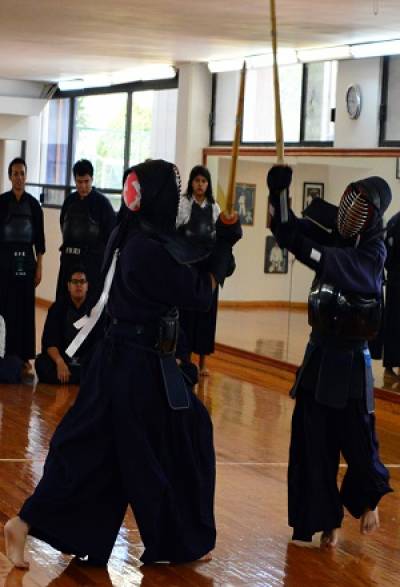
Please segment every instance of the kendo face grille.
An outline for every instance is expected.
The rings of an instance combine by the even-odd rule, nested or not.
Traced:
[[[368,221],[370,213],[369,204],[360,191],[356,191],[355,186],[350,186],[343,194],[339,207],[337,221],[338,233],[344,238],[350,238],[355,236],[361,232],[366,225]]]

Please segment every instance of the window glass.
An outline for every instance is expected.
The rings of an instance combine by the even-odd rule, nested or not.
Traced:
[[[44,110],[42,115],[41,150],[41,158],[40,181],[45,184],[65,184],[67,178],[66,173],[68,142],[68,131],[69,123],[70,103],[70,99],[54,99],[49,101]]]
[[[246,82],[243,127],[243,143],[254,142],[266,143],[275,142],[275,119],[273,73],[272,67],[257,68],[247,71]],[[299,142],[300,136],[301,101],[302,87],[302,64],[282,66],[279,68],[280,88],[280,93],[284,138],[285,142]]]
[[[214,114],[213,142],[233,142],[235,129],[236,119],[237,104],[240,80],[240,71],[235,71],[231,72],[225,72],[216,74],[216,88]]]
[[[113,93],[103,95],[85,96],[76,98],[76,110],[73,155],[73,162],[83,158],[88,159],[92,162],[94,169],[94,185],[100,188],[120,189],[123,175],[127,97],[127,93]]]
[[[175,148],[177,105],[177,88],[168,90],[154,91],[152,90],[132,93],[132,118],[130,144],[130,165],[137,164],[149,158],[156,159],[161,158],[173,162],[175,161]]]
[[[385,139],[391,141],[400,141],[400,121],[399,112],[400,90],[400,56],[391,56],[389,59],[388,82],[387,107],[387,112],[385,130]]]
[[[311,63],[306,65],[306,75],[304,136],[304,141],[333,141],[334,137],[334,122],[331,121],[331,110],[335,107],[336,91],[337,69],[337,61],[325,62]]]

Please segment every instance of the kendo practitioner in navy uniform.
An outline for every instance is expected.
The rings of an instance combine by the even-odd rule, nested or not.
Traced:
[[[201,165],[196,165],[190,172],[186,193],[181,199],[178,213],[177,226],[190,240],[195,240],[212,249],[215,239],[215,227],[221,211],[213,196],[211,175],[208,169]],[[199,355],[199,368],[201,376],[207,374],[205,363],[205,356],[213,353],[215,349],[215,338],[218,302],[218,287],[214,292],[213,302],[208,312],[199,312],[195,310],[184,309],[180,310],[180,325],[185,334],[189,351]],[[202,266],[206,267],[207,260]]]
[[[101,193],[93,187],[93,167],[90,161],[82,159],[74,163],[73,170],[77,191],[67,197],[61,209],[60,220],[62,239],[60,266],[57,287],[57,298],[67,293],[67,281],[71,268],[77,265],[83,265],[87,272],[87,278],[91,285],[90,297],[95,302],[102,287],[101,272],[105,249],[108,239],[116,223],[116,216],[110,201]]]
[[[101,320],[80,349],[78,354],[71,357],[67,356],[65,352],[77,333],[74,323],[91,311],[91,305],[88,298],[89,285],[86,276],[85,269],[81,267],[75,267],[71,271],[68,281],[68,295],[60,298],[49,308],[42,335],[42,351],[35,360],[35,367],[39,382],[53,384],[65,383],[72,384],[80,384],[82,363],[87,362],[91,349],[102,334],[103,319]]]
[[[25,161],[21,158],[16,158],[9,164],[8,173],[12,186],[11,191],[5,193],[0,196],[0,273],[1,277],[0,294],[0,313],[6,322],[7,338],[6,342],[7,354],[18,356],[24,362],[27,372],[31,369],[29,361],[35,357],[35,287],[40,284],[42,273],[42,256],[45,251],[45,241],[42,209],[38,201],[25,191],[26,175],[27,168]]]
[[[328,547],[335,546],[343,517],[343,505],[356,518],[361,518],[360,531],[368,534],[379,526],[377,506],[382,496],[391,491],[388,472],[380,460],[375,432],[373,378],[367,340],[375,336],[379,328],[383,268],[386,254],[384,245],[382,217],[391,200],[391,190],[381,177],[371,177],[349,184],[342,197],[339,208],[316,198],[307,210],[307,217],[300,221],[287,206],[292,170],[285,166],[274,166],[268,173],[267,182],[270,192],[271,228],[280,246],[289,249],[300,261],[316,272],[309,296],[309,322],[312,328],[310,339],[291,395],[297,399],[293,415],[288,476],[289,524],[293,528],[293,540],[311,541],[314,533],[322,532],[321,545]],[[339,492],[337,482],[340,452],[346,460],[348,467]]]
[[[386,279],[386,295],[384,316],[383,339],[383,364],[385,368],[384,375],[399,378],[392,368],[396,367],[400,367],[400,263],[400,213],[396,213],[389,221],[387,225],[385,242],[387,250],[387,256],[385,265],[387,278]]]
[[[178,172],[173,164],[160,160],[135,165],[126,176],[124,199],[131,212],[112,234],[106,253],[107,274],[101,299],[106,299],[109,290],[107,310],[111,324],[106,337],[98,344],[84,376],[76,402],[61,422],[52,439],[42,478],[32,496],[25,502],[18,516],[7,523],[5,529],[7,555],[15,566],[24,567],[24,543],[28,532],[63,552],[87,558],[89,564],[106,565],[128,506],[132,507],[145,549],[141,559],[145,563],[164,561],[182,563],[208,557],[214,547],[216,534],[213,511],[215,464],[211,423],[207,410],[185,385],[174,355],[178,324],[176,307],[192,307],[206,310],[211,303],[216,281],[223,281],[231,261],[233,243],[241,237],[239,224],[219,226],[211,264],[212,274],[192,269],[189,248],[175,239],[179,194]]]

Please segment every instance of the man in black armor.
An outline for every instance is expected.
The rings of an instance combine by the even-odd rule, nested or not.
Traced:
[[[72,359],[66,355],[65,351],[78,332],[73,324],[91,310],[88,301],[88,291],[90,286],[86,277],[86,270],[81,267],[74,267],[68,279],[68,295],[58,300],[49,308],[44,327],[42,338],[42,352],[36,357],[35,367],[39,382],[54,384],[60,383],[65,384],[79,384],[81,375],[82,360],[87,360],[89,351],[102,333],[102,320],[96,324],[95,329],[80,350],[79,355],[75,355]]]
[[[30,371],[30,361],[35,355],[35,287],[40,284],[42,273],[42,256],[45,251],[45,242],[43,222],[43,213],[39,202],[31,195],[25,191],[27,163],[21,158],[15,158],[9,165],[8,174],[13,188],[0,196],[0,271],[1,275],[0,296],[0,314],[4,317],[7,333],[6,346],[8,354],[17,356],[24,361],[26,370]]]
[[[293,527],[293,540],[311,541],[314,532],[322,532],[321,546],[335,547],[343,517],[343,505],[355,518],[361,518],[360,532],[369,533],[379,526],[377,506],[382,496],[391,491],[388,472],[380,460],[375,432],[373,386],[371,362],[367,341],[375,336],[379,328],[383,267],[386,253],[383,238],[382,217],[391,200],[390,187],[381,177],[371,177],[351,183],[344,192],[338,208],[322,201],[315,201],[307,208],[304,220],[298,219],[288,207],[288,194],[292,173],[289,167],[278,165],[269,170],[267,179],[270,195],[271,228],[281,247],[289,249],[297,259],[316,272],[309,298],[309,322],[313,330],[292,393],[296,403],[293,415],[288,477],[289,525]],[[336,482],[341,452],[348,466],[339,492]]]
[[[96,301],[101,285],[101,269],[105,249],[109,236],[115,225],[116,215],[109,200],[101,193],[92,187],[93,179],[93,167],[90,161],[82,159],[74,164],[73,170],[77,191],[68,196],[64,203],[61,211],[60,220],[63,242],[61,248],[60,267],[57,286],[57,299],[62,295],[67,294],[67,279],[72,267],[81,264],[86,267],[88,280],[91,285],[90,295],[92,300]]]

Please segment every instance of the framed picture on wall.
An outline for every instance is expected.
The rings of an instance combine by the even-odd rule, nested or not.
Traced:
[[[254,184],[237,183],[235,187],[234,209],[238,214],[242,225],[254,225],[256,185]]]
[[[264,273],[279,273],[284,274],[288,273],[288,253],[287,249],[281,249],[278,244],[274,236],[267,236],[265,246],[264,269]]]
[[[324,183],[314,183],[304,182],[303,191],[303,210],[309,206],[314,199],[318,197],[324,200]]]

